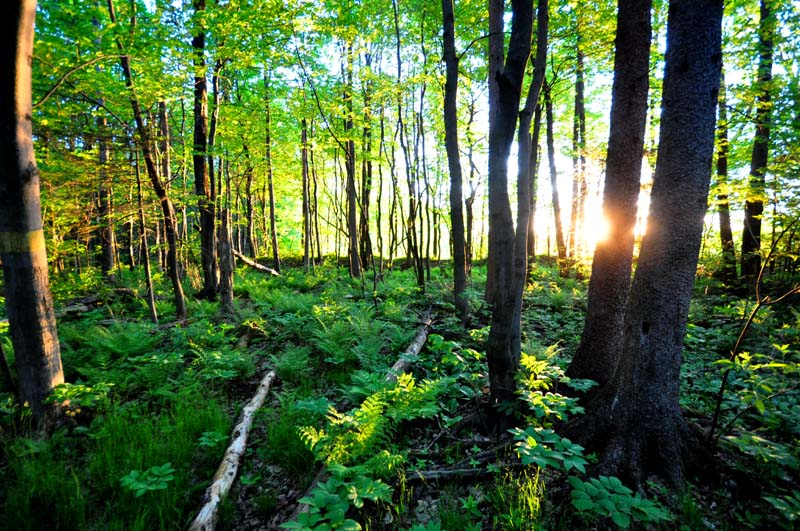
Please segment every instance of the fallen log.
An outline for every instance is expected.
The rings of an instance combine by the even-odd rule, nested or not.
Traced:
[[[256,411],[263,405],[275,376],[275,372],[271,371],[262,380],[255,395],[243,409],[238,422],[234,428],[231,441],[207,491],[204,496],[204,504],[189,529],[193,531],[213,531],[217,522],[219,506],[229,491],[237,475],[239,464],[246,449],[247,438]]]
[[[385,381],[391,383],[396,382],[399,374],[405,373],[418,356],[422,349],[427,339],[429,331],[433,321],[433,316],[430,312],[426,312],[422,317],[421,324],[413,341],[389,370],[385,377]],[[317,474],[301,498],[310,496],[311,492],[321,483],[327,479],[327,470],[324,466]],[[299,503],[297,507],[287,521],[292,521],[296,519],[299,514],[309,511],[309,505]]]
[[[430,312],[426,312],[422,318],[421,325],[418,329],[417,334],[412,342],[389,370],[385,378],[386,382],[396,382],[399,375],[407,371],[415,360],[417,359],[427,339],[429,331],[433,321],[433,317]]]
[[[274,276],[282,276],[277,271],[271,268],[258,263],[255,261],[243,255],[239,251],[233,250],[233,254],[244,263],[249,266],[257,270],[270,274]]]

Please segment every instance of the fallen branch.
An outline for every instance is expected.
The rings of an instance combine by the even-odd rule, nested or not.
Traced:
[[[239,421],[233,431],[233,439],[226,451],[222,461],[217,470],[204,496],[205,503],[190,527],[190,531],[213,531],[218,517],[218,507],[229,491],[236,477],[240,461],[245,452],[248,434],[253,421],[254,414],[263,404],[276,374],[271,370],[262,380],[255,395],[243,409]]]
[[[239,251],[233,250],[233,254],[244,263],[250,266],[259,271],[265,272],[270,274],[274,276],[282,276],[277,271],[271,268],[258,263],[251,259],[243,255]]]
[[[483,467],[463,468],[454,468],[437,470],[421,471],[416,471],[409,473],[406,477],[406,481],[422,481],[422,482],[458,479],[465,480],[475,480],[493,475],[497,472],[484,466]],[[523,463],[516,462],[514,463],[498,463],[496,467],[504,469],[513,468],[524,468]]]
[[[417,334],[412,342],[404,352],[400,356],[393,366],[389,370],[385,378],[386,382],[396,382],[399,375],[407,371],[411,365],[418,357],[427,339],[429,331],[433,321],[433,317],[430,312],[426,312],[422,318],[421,325],[418,329]]]
[[[427,339],[430,327],[433,321],[433,316],[430,312],[426,312],[422,318],[421,324],[413,341],[408,347],[399,357],[395,364],[390,368],[385,377],[385,381],[391,383],[397,381],[398,375],[403,373],[410,367],[412,363],[419,354]],[[311,492],[321,483],[327,479],[327,470],[324,466],[318,473],[312,481],[310,485],[301,498],[310,496]],[[307,504],[299,504],[287,521],[292,521],[296,519],[299,514],[307,512],[309,508]]]

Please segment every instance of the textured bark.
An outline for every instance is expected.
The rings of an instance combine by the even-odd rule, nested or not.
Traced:
[[[39,174],[35,160],[32,138],[31,109],[31,68],[36,2],[32,0],[22,0],[2,4],[0,20],[0,260],[2,264],[7,313],[16,361],[20,401],[29,405],[37,419],[57,411],[54,406],[46,406],[43,402],[54,387],[64,381],[53,304],[49,289],[46,248],[41,215]]]
[[[581,46],[581,37],[579,32],[577,36],[575,94],[573,120],[573,152],[572,156],[573,168],[573,175],[569,237],[569,255],[574,263],[581,251],[582,239],[583,210],[586,193],[585,166],[585,144],[586,124],[584,98],[585,87],[584,76],[584,56]]]
[[[564,235],[558,186],[557,171],[555,163],[554,128],[553,106],[550,87],[546,82],[544,88],[545,111],[546,117],[546,138],[551,188],[551,195],[554,218],[558,263],[560,274],[566,276],[568,269],[566,260],[567,254]]]
[[[223,312],[229,314],[233,313],[233,281],[234,259],[232,250],[231,235],[231,178],[226,164],[224,169],[225,187],[224,204],[220,215],[221,219],[218,230],[217,241],[217,253],[219,257],[219,278],[218,291]],[[223,167],[220,161],[219,173],[223,176]]]
[[[615,63],[603,208],[604,215],[609,224],[610,233],[607,239],[598,243],[595,249],[589,288],[587,311],[580,344],[566,373],[571,377],[593,379],[603,386],[608,382],[616,366],[621,344],[625,309],[630,286],[633,248],[648,101],[649,61],[651,36],[650,13],[650,1],[620,0],[619,5],[616,42]]]
[[[741,254],[741,275],[747,277],[750,283],[754,282],[761,267],[761,260],[760,256],[762,219],[766,189],[765,178],[767,170],[771,112],[771,99],[770,86],[772,79],[772,72],[775,26],[775,20],[770,8],[770,0],[760,0],[759,41],[759,56],[755,121],[756,129],[751,157],[750,172],[746,202]]]
[[[257,255],[257,248],[255,236],[255,228],[253,190],[254,169],[249,150],[244,140],[242,146],[242,150],[245,157],[245,196],[246,218],[246,230],[245,239],[248,253],[254,260]]]
[[[151,321],[156,324],[158,323],[158,314],[155,302],[155,296],[148,243],[146,233],[146,222],[144,212],[139,160],[138,149],[135,153],[135,172],[137,192],[138,217],[140,228],[140,244],[144,252],[142,252],[145,271],[145,278],[148,292],[147,293],[148,306],[150,313]]]
[[[311,235],[310,212],[309,162],[308,161],[308,134],[307,119],[301,118],[301,130],[302,194],[303,230],[303,247],[304,251],[303,258],[304,267],[309,270],[311,263]]]
[[[545,75],[548,40],[549,17],[547,0],[538,0],[537,12],[536,51],[533,74],[523,110],[519,113],[518,152],[518,177],[517,181],[518,203],[516,230],[514,244],[512,297],[514,302],[512,320],[512,343],[518,345],[521,341],[521,317],[523,293],[527,276],[528,242],[528,234],[532,203],[531,168],[531,153],[533,148],[531,140],[531,124],[540,95]]]
[[[523,78],[530,51],[533,15],[532,1],[512,0],[511,35],[507,57],[502,71],[489,72],[499,84],[499,93],[489,140],[489,251],[494,260],[493,276],[495,285],[492,303],[491,327],[487,344],[487,353],[492,403],[496,404],[515,400],[515,376],[519,365],[520,345],[514,334],[515,288],[513,271],[515,235],[508,191],[508,159],[515,132]]]
[[[269,85],[269,76],[265,73],[264,77],[265,95],[266,128],[265,143],[265,156],[267,168],[267,183],[269,199],[269,214],[270,236],[273,260],[273,267],[279,274],[281,270],[277,235],[275,211],[275,203],[272,166],[271,147],[271,115]]]
[[[488,39],[488,91],[489,113],[489,135],[491,140],[493,130],[496,124],[500,94],[500,88],[499,81],[502,75],[504,59],[504,0],[489,0],[488,13],[489,34]],[[487,261],[487,276],[484,297],[486,302],[491,306],[494,302],[497,288],[496,283],[497,274],[493,247],[490,243],[488,250]]]
[[[443,54],[446,67],[446,76],[444,98],[444,113],[445,141],[450,177],[450,192],[449,197],[450,205],[451,237],[453,253],[454,303],[463,323],[467,321],[469,306],[464,294],[466,287],[465,237],[464,232],[462,178],[458,137],[457,102],[458,78],[458,59],[455,48],[455,22],[453,0],[442,0],[443,26]]]
[[[355,143],[350,132],[354,129],[353,106],[353,46],[352,42],[347,45],[346,55],[345,82],[344,100],[347,112],[344,124],[346,155],[345,163],[346,171],[347,212],[349,271],[352,278],[360,278],[362,266],[359,253],[358,216],[358,203],[356,181],[356,164]]]
[[[370,207],[373,182],[372,139],[372,115],[371,108],[373,83],[368,77],[364,82],[363,94],[364,98],[364,125],[362,131],[361,193],[360,226],[359,232],[360,236],[359,247],[360,257],[363,267],[369,268],[373,261],[373,253],[370,232]],[[373,53],[368,52],[364,53],[364,68],[367,72],[371,72],[373,57]]]
[[[530,190],[530,209],[527,248],[529,257],[528,260],[530,264],[536,261],[536,237],[534,228],[537,205],[538,178],[539,168],[540,146],[542,107],[540,101],[535,107],[533,121],[533,132],[531,138],[531,143],[529,160]]]
[[[721,274],[723,281],[730,284],[737,280],[736,255],[732,232],[728,194],[728,155],[729,151],[728,134],[727,100],[724,73],[720,77],[720,89],[717,134],[717,186],[719,190],[717,197],[717,206],[719,217],[719,225],[722,253]]]
[[[107,165],[109,152],[108,141],[107,120],[105,116],[99,116],[97,120],[99,134],[98,139],[99,187],[98,194],[100,225],[101,259],[101,271],[106,278],[113,282],[113,274],[116,264],[116,243],[115,239],[113,215],[112,189],[107,170]]]
[[[213,184],[207,164],[209,127],[208,122],[208,105],[207,70],[205,58],[205,31],[200,22],[196,22],[192,41],[194,72],[194,106],[193,115],[194,121],[193,154],[194,183],[200,216],[201,256],[201,267],[203,275],[203,286],[198,296],[210,299],[216,299],[218,278],[216,254],[215,217],[212,189]],[[199,18],[206,7],[206,0],[193,0],[194,15]]]
[[[618,475],[638,488],[651,473],[660,476],[676,487],[683,484],[685,466],[699,447],[682,416],[679,404],[680,371],[689,305],[701,242],[714,146],[714,125],[721,64],[722,0],[674,0],[670,2],[660,138],[649,218],[627,307],[620,361],[612,380],[587,407],[587,415],[567,425],[567,432],[592,450],[599,450],[598,473]]]
[[[140,104],[134,86],[129,56],[125,54],[121,41],[117,39],[116,43],[120,53],[120,65],[122,70],[138,133],[141,143],[141,148],[148,176],[161,205],[168,248],[167,260],[168,264],[168,274],[172,283],[176,307],[176,318],[183,321],[186,317],[186,308],[183,288],[180,281],[177,254],[177,224],[174,208],[166,189],[160,178],[154,159],[150,134],[144,122]],[[112,23],[117,23],[113,0],[108,0],[109,13]]]

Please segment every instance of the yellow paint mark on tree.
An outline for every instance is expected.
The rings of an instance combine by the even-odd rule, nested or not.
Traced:
[[[45,240],[43,230],[39,229],[34,231],[26,232],[0,232],[0,254],[19,254],[31,252],[45,251]]]

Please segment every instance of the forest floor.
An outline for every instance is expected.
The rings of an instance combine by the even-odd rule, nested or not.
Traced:
[[[486,270],[476,267],[468,295],[473,309],[469,326],[462,327],[451,304],[449,269],[433,268],[424,291],[416,287],[411,272],[397,269],[355,280],[330,264],[309,272],[290,267],[278,278],[244,268],[237,270],[235,314],[221,315],[219,303],[192,300],[187,323],[172,324],[173,306],[166,297],[157,301],[162,324],[147,323],[147,309],[140,278],[121,271],[114,289],[93,272],[53,279],[66,380],[53,397],[67,406],[64,423],[47,439],[30,436],[30,415],[8,394],[0,394],[0,473],[7,479],[0,487],[0,529],[184,529],[191,522],[230,438],[237,415],[270,369],[278,374],[264,406],[257,412],[236,482],[220,511],[219,529],[407,529],[415,531],[486,529],[793,529],[800,521],[800,414],[800,317],[791,300],[759,308],[737,356],[729,356],[754,301],[732,295],[710,277],[698,279],[686,343],[681,400],[685,415],[700,433],[708,434],[718,401],[721,413],[712,438],[716,458],[715,477],[693,478],[681,493],[652,480],[642,492],[631,492],[614,478],[586,478],[595,456],[556,433],[561,422],[582,412],[576,400],[559,393],[567,387],[583,390],[592,382],[571,381],[562,374],[580,337],[586,294],[585,280],[559,278],[552,267],[536,265],[525,295],[520,403],[503,405],[517,411],[519,428],[499,435],[486,428],[488,385],[484,347],[489,312],[481,299]],[[434,315],[423,350],[409,359],[410,371],[389,383],[385,375],[420,331],[424,315]],[[0,328],[4,350],[13,357],[7,329]],[[727,371],[726,390],[717,398]]]

